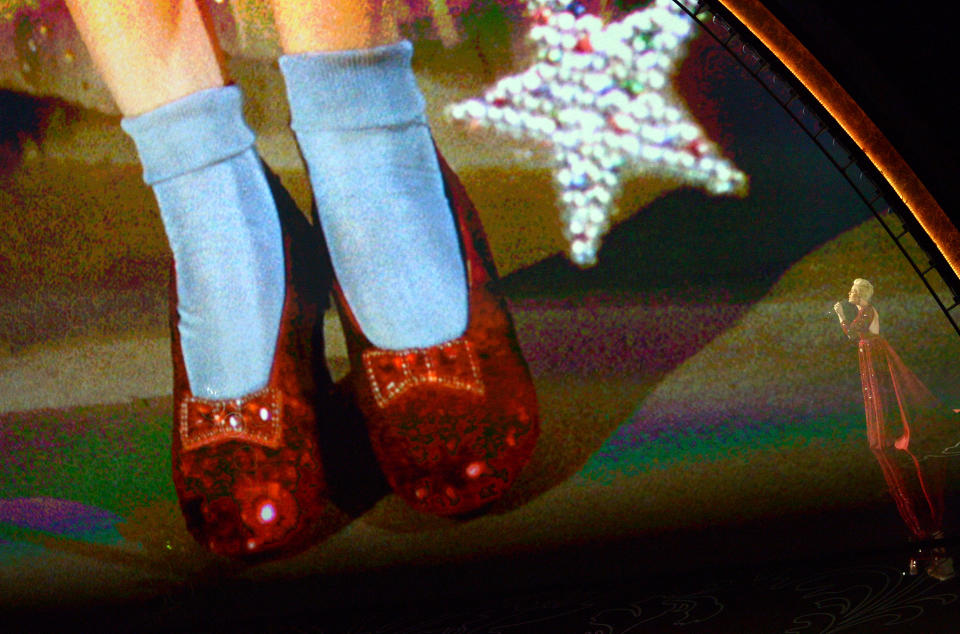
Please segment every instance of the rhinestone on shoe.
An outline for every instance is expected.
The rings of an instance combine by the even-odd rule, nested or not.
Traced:
[[[179,431],[184,451],[190,451],[201,447],[231,440],[237,440],[274,449],[280,446],[282,439],[282,428],[280,424],[281,392],[271,388],[266,388],[245,397],[228,401],[208,400],[191,396],[180,403]]]
[[[463,337],[430,348],[399,350],[370,349],[363,352],[363,364],[377,404],[381,409],[410,389],[419,385],[430,384],[473,393],[481,396],[485,394],[485,388],[470,341]]]

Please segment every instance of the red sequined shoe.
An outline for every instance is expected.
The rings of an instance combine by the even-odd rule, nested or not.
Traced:
[[[478,216],[457,176],[438,154],[446,191],[457,225],[468,279],[469,323],[463,336],[428,348],[389,350],[377,348],[365,338],[339,287],[334,285],[334,296],[341,316],[352,370],[350,379],[369,431],[372,446],[389,484],[413,509],[439,515],[459,515],[484,507],[500,497],[510,487],[530,457],[539,434],[538,407],[531,377],[517,342],[514,327],[504,301],[490,287],[498,278]]]
[[[171,322],[174,380],[173,479],[188,529],[199,542],[213,552],[236,558],[255,559],[290,555],[314,544],[326,505],[326,486],[317,439],[317,410],[332,384],[323,363],[322,330],[317,328],[320,273],[316,264],[317,245],[310,241],[314,231],[270,170],[267,175],[280,214],[285,256],[285,297],[269,382],[263,389],[236,399],[208,400],[191,395],[180,346],[175,280],[171,279]]]

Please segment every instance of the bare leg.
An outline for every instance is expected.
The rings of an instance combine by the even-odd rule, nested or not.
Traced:
[[[394,43],[399,40],[399,33],[393,12],[389,10],[392,0],[321,0],[317,1],[295,0],[271,0],[276,24],[283,50],[286,54],[371,48]]]
[[[66,0],[66,4],[89,51],[124,116],[134,116],[198,91],[224,85],[224,77],[219,60],[219,54],[203,16],[193,0]]]

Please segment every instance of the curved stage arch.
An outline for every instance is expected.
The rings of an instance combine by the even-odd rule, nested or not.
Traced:
[[[731,24],[731,38],[747,35],[739,55],[727,47],[759,82],[764,82],[743,58],[753,54],[758,66],[765,66],[764,57],[781,72],[785,73],[801,94],[790,98],[807,96],[807,104],[817,108],[820,119],[825,119],[849,138],[858,154],[872,166],[872,177],[882,181],[877,198],[882,198],[883,185],[893,194],[885,198],[895,210],[898,202],[909,215],[900,214],[903,226],[898,236],[881,217],[873,201],[861,196],[883,225],[959,334],[960,300],[960,231],[908,163],[861,107],[798,38],[759,0],[717,0],[697,7],[708,8]],[[905,233],[910,233],[926,253],[930,263],[915,263],[899,241]],[[936,271],[953,294],[952,300],[942,301],[926,277]],[[817,131],[805,130],[816,140]],[[750,46],[762,52],[758,56],[750,50]],[[792,114],[802,128],[804,123]],[[790,104],[780,101],[785,108]]]

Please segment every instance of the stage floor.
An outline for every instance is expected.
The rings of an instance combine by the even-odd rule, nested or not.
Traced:
[[[631,623],[645,631],[731,631],[787,631],[815,612],[832,627],[797,631],[833,631],[854,616],[834,608],[842,602],[863,602],[856,613],[870,627],[927,623],[955,612],[956,580],[940,584],[925,576],[900,578],[909,555],[907,533],[865,440],[861,406],[846,390],[859,387],[855,371],[838,363],[831,371],[797,354],[792,375],[774,372],[780,353],[756,337],[786,315],[810,311],[775,288],[757,302],[701,305],[678,298],[671,302],[513,298],[511,306],[524,350],[531,365],[542,410],[542,437],[532,460],[511,492],[485,515],[464,522],[419,516],[390,493],[363,447],[362,428],[345,429],[332,451],[343,460],[329,466],[338,511],[327,528],[325,541],[291,559],[247,567],[212,556],[194,543],[183,526],[169,474],[170,397],[135,397],[122,403],[45,408],[0,414],[0,443],[5,459],[0,471],[0,609],[22,617],[64,618],[75,611],[156,630],[171,622],[201,629],[244,628],[287,612],[304,631],[444,631],[460,618],[478,631],[627,631]],[[947,526],[956,526],[959,457],[948,461]],[[16,354],[7,357],[2,376],[15,386],[34,368]],[[47,379],[62,394],[72,390],[51,364]],[[162,337],[155,342],[156,357],[143,362],[162,366],[167,354]],[[744,346],[761,347],[770,355],[745,355]],[[346,361],[334,355],[330,365],[342,375]],[[87,381],[111,380],[113,366]],[[786,350],[797,347],[781,334],[775,338]],[[344,604],[366,606],[362,613],[342,609]],[[57,349],[91,345],[84,338]],[[325,622],[299,623],[315,613]],[[853,373],[850,385],[837,377]],[[203,612],[215,604],[217,617]]]

